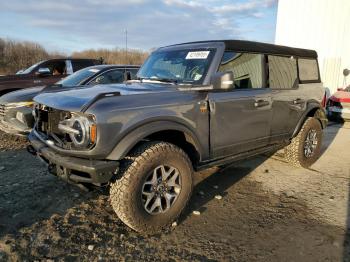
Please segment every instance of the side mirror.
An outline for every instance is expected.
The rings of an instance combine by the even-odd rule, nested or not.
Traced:
[[[39,68],[37,72],[35,73],[39,76],[46,76],[51,75],[51,72],[49,68]]]
[[[213,84],[214,89],[229,89],[234,87],[234,78],[233,73],[232,71],[229,71],[225,72],[218,72],[213,75],[211,79],[211,83]]]
[[[127,70],[124,74],[124,81],[128,81],[131,80],[131,73],[128,71]]]

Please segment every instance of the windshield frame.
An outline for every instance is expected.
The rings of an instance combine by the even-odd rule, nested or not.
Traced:
[[[181,45],[174,48],[161,48],[155,51],[148,57],[139,70],[136,77],[140,80],[144,80],[158,82],[162,84],[169,84],[169,83],[181,85],[204,85],[213,62],[218,52],[217,47],[213,46],[197,46]],[[198,80],[189,81],[182,78],[162,78],[150,77],[142,75],[141,74],[143,70],[148,64],[152,57],[153,56],[161,53],[176,52],[180,51],[191,52],[211,51],[208,55],[206,68],[203,72],[202,77]]]

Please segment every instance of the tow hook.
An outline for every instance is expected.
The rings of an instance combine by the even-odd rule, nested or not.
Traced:
[[[32,155],[36,156],[37,155],[37,151],[35,149],[32,145],[28,145],[26,149],[28,150],[26,151]]]

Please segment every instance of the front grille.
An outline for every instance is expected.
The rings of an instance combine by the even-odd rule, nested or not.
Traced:
[[[0,121],[4,119],[6,112],[6,106],[4,104],[0,104]]]
[[[40,133],[43,138],[52,140],[55,144],[55,145],[59,147],[64,148],[71,147],[67,140],[67,135],[62,133],[58,128],[59,122],[65,119],[70,118],[70,113],[65,111],[58,110],[41,105],[37,105],[34,110],[35,110],[35,129]]]

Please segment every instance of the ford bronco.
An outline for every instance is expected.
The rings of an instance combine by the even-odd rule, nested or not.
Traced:
[[[321,102],[324,92],[320,78],[316,51],[254,42],[233,40],[221,41],[217,40],[179,44],[160,48],[151,54],[139,71],[137,80],[115,85],[98,85],[88,88],[84,87],[53,93],[43,93],[35,97],[34,113],[36,124],[29,137],[31,144],[28,148],[29,152],[38,156],[47,163],[49,171],[67,181],[81,185],[109,186],[110,190],[110,202],[118,217],[131,228],[141,233],[154,233],[170,225],[180,215],[190,198],[193,185],[192,178],[194,171],[218,165],[223,165],[263,153],[283,150],[285,159],[294,165],[308,167],[316,161],[320,154],[323,130],[328,122]]]

